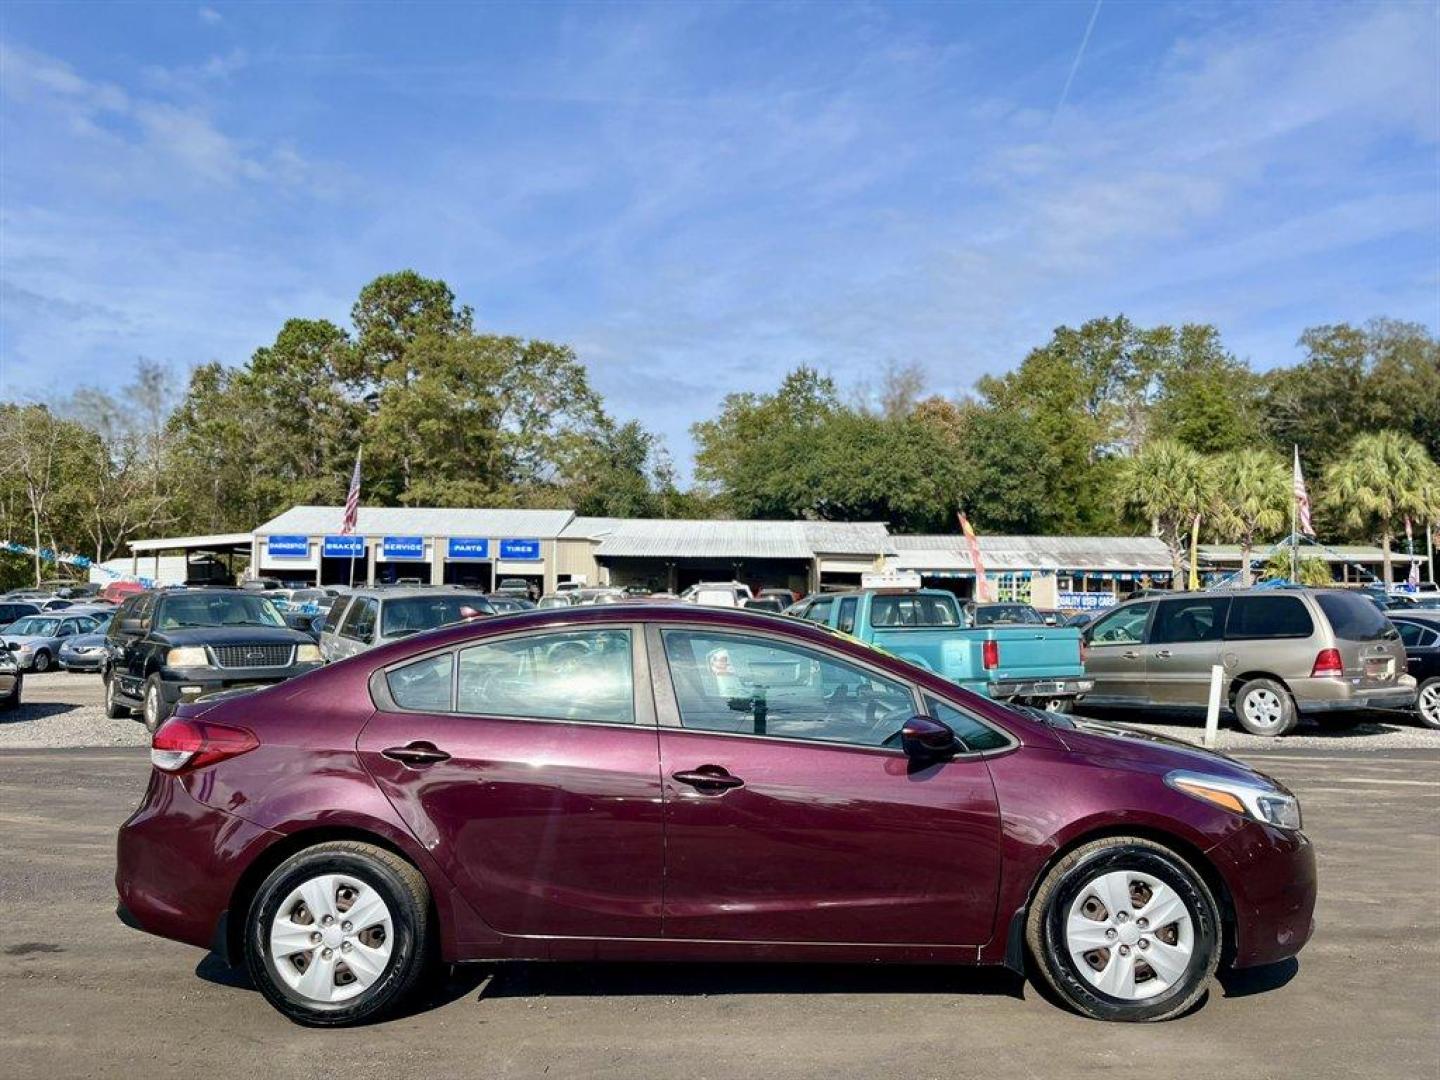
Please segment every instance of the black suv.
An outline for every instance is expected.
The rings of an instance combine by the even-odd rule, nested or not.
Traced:
[[[222,689],[280,682],[322,665],[321,652],[311,636],[289,628],[272,603],[260,593],[222,588],[147,591],[127,598],[117,611],[106,637],[110,656],[105,674],[106,716],[123,717],[139,707],[147,728],[153,731],[170,715],[177,703]]]

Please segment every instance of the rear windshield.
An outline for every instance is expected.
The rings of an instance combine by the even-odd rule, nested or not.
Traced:
[[[1044,624],[1044,618],[1031,606],[1019,604],[1003,604],[978,607],[975,612],[975,625],[982,626],[1008,624]]]
[[[913,594],[876,596],[872,599],[871,614],[871,627],[956,627],[960,625],[959,609],[953,597],[932,595]]]
[[[477,614],[484,615],[493,614],[495,609],[489,600],[480,595],[448,594],[447,595],[410,597],[390,600],[384,604],[381,637],[399,637],[457,622]]]
[[[1387,618],[1372,602],[1360,596],[1341,593],[1319,593],[1316,597],[1318,604],[1328,620],[1336,637],[1348,641],[1370,641],[1379,640],[1392,635],[1393,631]]]

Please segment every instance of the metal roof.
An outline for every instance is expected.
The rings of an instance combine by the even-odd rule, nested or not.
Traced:
[[[1172,570],[1168,548],[1156,537],[1075,537],[982,535],[977,538],[987,572],[1017,570],[1167,571]],[[967,542],[962,535],[896,535],[889,539],[897,553],[886,561],[891,569],[974,571]]]
[[[565,527],[560,535],[565,539],[600,539],[614,531],[616,527],[623,523],[626,519],[610,517],[597,517],[575,516]]]
[[[250,533],[230,533],[133,540],[128,543],[133,552],[149,552],[175,550],[211,550],[217,548],[242,546],[249,548],[252,538]]]
[[[821,554],[882,554],[890,550],[884,524],[834,522],[636,519],[615,521],[608,531],[601,535],[596,557],[645,558],[786,559],[809,560]]]
[[[552,539],[559,536],[574,516],[571,510],[433,508],[425,507],[362,507],[358,509],[356,534],[370,536],[401,535],[462,536]],[[299,535],[339,534],[343,517],[343,506],[298,506],[255,528],[256,535],[294,534]]]
[[[1330,563],[1353,562],[1384,562],[1384,552],[1381,547],[1369,545],[1328,545],[1324,547],[1306,544],[1299,548],[1300,559],[1318,559]],[[1201,544],[1198,549],[1201,562],[1232,562],[1238,565],[1241,557],[1241,547],[1236,545]],[[1251,552],[1252,560],[1266,559],[1274,551],[1289,552],[1288,546],[1276,548],[1272,545],[1257,545]],[[1392,560],[1409,562],[1412,556],[1392,548],[1391,553]],[[1425,555],[1418,553],[1412,557],[1422,561]]]

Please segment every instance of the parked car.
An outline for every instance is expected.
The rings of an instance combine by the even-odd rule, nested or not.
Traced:
[[[777,614],[782,613],[787,605],[784,604],[782,598],[774,595],[762,595],[743,602],[742,607],[748,610],[766,611]]]
[[[964,606],[967,624],[973,626],[1014,625],[1047,625],[1045,617],[1030,604],[1007,602],[989,602],[981,603],[971,601]]]
[[[1085,610],[1071,613],[1062,621],[1061,625],[1077,628],[1083,628],[1095,620],[1103,612],[1095,610]]]
[[[510,596],[527,600],[534,600],[538,594],[538,590],[527,580],[523,578],[501,578],[493,592],[502,596]]]
[[[762,588],[756,595],[761,598],[774,598],[781,601],[781,611],[793,604],[799,599],[795,591],[787,588]]]
[[[585,605],[605,603],[619,603],[635,599],[623,589],[610,587],[594,587],[577,590],[572,596],[575,605]]]
[[[1096,684],[1086,704],[1121,708],[1152,707],[1180,710],[1206,708],[1212,667],[1221,664],[1225,677],[1225,700],[1241,727],[1254,735],[1279,736],[1291,731],[1303,715],[1348,724],[1370,708],[1408,709],[1416,699],[1416,682],[1406,674],[1406,659],[1397,631],[1367,598],[1355,591],[1288,588],[1264,591],[1219,590],[1129,601],[1110,610],[1086,629],[1087,670]]]
[[[575,594],[575,590],[561,593],[559,592],[542,595],[536,605],[539,609],[569,608],[572,604],[572,598]]]
[[[91,632],[96,624],[96,618],[84,615],[72,615],[59,611],[26,616],[9,625],[0,636],[9,652],[13,654],[21,670],[32,670],[39,674],[54,667],[60,647],[65,640],[74,636]]]
[[[996,703],[896,657],[798,620],[698,606],[632,605],[476,621],[404,640],[304,677],[303,693],[282,688],[185,705],[152,739],[153,774],[140,806],[119,829],[116,880],[122,921],[242,962],[265,999],[294,1021],[325,1027],[365,1022],[399,1006],[424,980],[432,949],[446,963],[516,959],[816,960],[1007,965],[1045,983],[1071,1009],[1106,1020],[1154,1020],[1182,1014],[1200,1002],[1219,963],[1244,968],[1292,957],[1311,937],[1316,886],[1314,848],[1302,832],[1299,802],[1281,785],[1246,765],[1193,747]]]
[[[24,676],[14,655],[6,649],[0,649],[0,711],[11,711],[21,704]]]
[[[108,660],[107,631],[114,616],[112,611],[93,615],[96,623],[89,632],[82,633],[63,639],[57,654],[58,667],[74,672],[102,672]]]
[[[136,581],[118,580],[107,583],[101,590],[100,597],[105,600],[118,604],[127,597],[145,591],[145,587]]]
[[[734,581],[728,582],[701,582],[691,586],[680,594],[680,599],[704,606],[721,607],[741,607],[747,600],[752,599],[752,593],[748,585]]]
[[[108,658],[104,673],[106,716],[122,717],[139,708],[146,727],[153,732],[179,704],[219,690],[279,683],[321,665],[320,649],[307,635],[287,627],[278,612],[262,594],[227,588],[179,588],[144,592],[126,600],[116,612],[107,632]]]
[[[495,614],[513,614],[533,609],[536,605],[530,599],[512,594],[489,593],[484,598],[489,603]]]
[[[320,648],[326,661],[335,661],[425,631],[476,617],[499,614],[497,606],[487,596],[449,588],[380,587],[360,590],[335,600],[326,615],[326,624],[320,636]]]
[[[39,606],[32,602],[6,599],[0,602],[0,629],[7,627],[20,618],[30,615],[39,613]]]
[[[856,591],[814,595],[794,613],[800,618],[834,628],[949,678],[969,691],[1000,700],[1032,704],[1053,711],[1071,711],[1076,700],[1090,689],[1082,658],[1079,631],[1040,625],[973,627],[951,592],[933,589],[864,589]]]
[[[1406,654],[1408,673],[1417,681],[1416,714],[1421,723],[1427,727],[1440,729],[1440,612],[1424,611],[1404,614],[1396,613],[1389,617],[1398,632]]]

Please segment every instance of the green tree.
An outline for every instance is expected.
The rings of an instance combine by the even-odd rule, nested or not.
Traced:
[[[1326,587],[1334,584],[1334,577],[1328,564],[1322,559],[1312,556],[1299,558],[1295,567],[1296,583],[1311,587]],[[1268,558],[1261,571],[1261,578],[1265,580],[1289,580],[1291,576],[1291,557],[1289,549],[1285,548],[1274,553]]]
[[[1322,501],[1344,525],[1358,533],[1371,529],[1379,538],[1384,554],[1383,580],[1388,584],[1392,581],[1391,544],[1406,516],[1427,523],[1440,514],[1440,482],[1436,465],[1419,441],[1395,431],[1381,431],[1356,437],[1344,454],[1325,469]]]
[[[1204,514],[1210,504],[1209,473],[1200,454],[1174,439],[1152,439],[1141,451],[1121,464],[1116,476],[1117,489],[1124,503],[1149,521],[1169,551],[1176,582],[1182,581],[1184,553],[1195,516]]]
[[[1257,538],[1276,534],[1286,526],[1291,495],[1289,473],[1283,460],[1272,452],[1258,449],[1242,449],[1213,457],[1206,463],[1210,474],[1205,483],[1211,495],[1210,514],[1211,531],[1224,541],[1240,543],[1241,551],[1241,585],[1251,584],[1250,560]]]
[[[1207,325],[1185,325],[1173,338],[1173,347],[1159,371],[1157,396],[1148,428],[1178,440],[1205,454],[1230,451],[1253,445],[1261,436],[1259,395],[1261,383],[1247,365],[1231,356],[1222,346],[1218,329]]]

